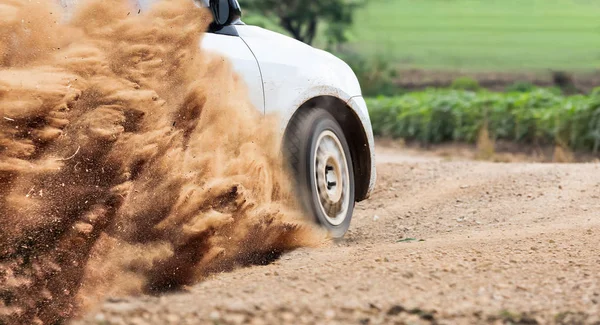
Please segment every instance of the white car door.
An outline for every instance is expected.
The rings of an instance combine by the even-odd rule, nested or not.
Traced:
[[[255,26],[243,25],[236,25],[236,32],[248,46],[256,57],[260,67],[265,97],[265,114],[276,112],[282,117],[282,128],[286,125],[287,121],[298,108],[308,100],[320,96],[330,96],[335,97],[343,101],[347,101],[354,96],[361,96],[360,86],[351,68],[344,62],[327,52],[314,48],[296,40],[278,33]]]
[[[225,33],[209,33],[204,34],[201,46],[204,49],[220,54],[230,60],[235,70],[242,78],[245,82],[248,88],[248,92],[251,102],[259,111],[264,113],[265,103],[262,78],[258,63],[252,52],[243,40],[239,36],[233,35],[228,35]],[[233,28],[231,31],[235,31]]]

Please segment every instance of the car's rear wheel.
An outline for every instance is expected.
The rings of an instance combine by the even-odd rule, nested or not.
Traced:
[[[324,109],[316,108],[300,110],[287,127],[285,138],[285,151],[294,175],[300,200],[307,213],[314,217],[315,221],[327,229],[333,237],[338,238],[343,237],[350,225],[355,201],[355,187],[352,161],[349,148],[341,128],[333,116]]]

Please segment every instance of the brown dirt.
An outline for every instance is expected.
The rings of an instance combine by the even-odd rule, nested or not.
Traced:
[[[449,87],[455,79],[459,77],[469,77],[478,81],[482,87],[495,91],[503,91],[509,86],[517,82],[527,82],[542,87],[548,87],[557,86],[561,88],[565,87],[565,82],[570,83],[569,92],[579,92],[586,93],[590,91],[594,88],[600,86],[600,71],[593,71],[585,73],[574,73],[558,71],[524,72],[469,72],[432,70],[411,69],[398,71],[399,78],[394,82],[398,87],[409,90],[423,89],[429,87]]]
[[[331,248],[301,249],[284,255],[282,259],[270,265],[237,270],[231,273],[215,275],[205,282],[168,296],[135,298],[115,297],[74,324],[353,324],[596,324],[600,321],[600,258],[598,252],[600,241],[600,164],[502,163],[467,161],[445,161],[434,156],[417,156],[413,153],[387,147],[379,151],[386,161],[378,165],[378,185],[371,199],[358,205],[349,234]]]
[[[527,145],[505,141],[495,141],[480,136],[477,144],[455,143],[431,144],[426,145],[416,142],[407,142],[401,139],[380,138],[375,141],[379,152],[378,161],[385,162],[394,162],[401,156],[404,161],[411,160],[419,161],[424,159],[441,161],[482,160],[497,162],[534,162],[543,163],[554,162],[558,163],[571,162],[600,162],[600,154],[594,154],[590,152],[573,152],[559,146],[545,146]]]

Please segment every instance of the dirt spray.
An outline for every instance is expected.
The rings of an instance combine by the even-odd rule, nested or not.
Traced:
[[[108,294],[144,294],[174,290],[201,280],[209,273],[246,265],[269,263],[285,251],[304,246],[317,246],[326,242],[325,234],[306,223],[295,202],[280,151],[280,138],[275,117],[263,117],[250,103],[245,86],[228,61],[197,46],[211,19],[210,13],[187,0],[162,1],[140,16],[124,0],[90,0],[77,10],[67,24],[61,24],[61,9],[50,1],[0,0],[0,324],[49,324],[73,317]]]

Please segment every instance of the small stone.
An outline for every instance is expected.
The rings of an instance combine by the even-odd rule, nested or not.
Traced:
[[[95,318],[94,318],[96,322],[101,323],[106,321],[106,317],[103,313],[99,313],[97,314],[96,314]]]
[[[79,233],[86,235],[88,235],[93,231],[93,227],[91,224],[83,222],[78,222],[73,226],[75,230]]]
[[[284,312],[281,316],[284,321],[289,322],[293,321],[296,317],[290,312]]]
[[[377,215],[374,215],[373,220],[375,221],[377,221],[381,218]]]
[[[260,318],[254,318],[251,320],[251,324],[254,325],[264,325],[266,324],[264,320]]]
[[[405,278],[409,279],[414,277],[414,273],[409,271],[406,272],[401,275]]]
[[[369,308],[374,310],[381,311],[381,307],[380,309],[375,303],[369,303]]]
[[[236,313],[247,313],[249,308],[246,307],[243,303],[238,301],[239,302],[234,302],[228,305],[227,307],[228,311]]]
[[[210,319],[213,320],[219,320],[221,316],[219,312],[217,311],[212,311],[209,316]]]
[[[138,325],[146,325],[148,324],[143,318],[139,317],[133,317],[135,318],[131,319],[131,324]]]
[[[246,316],[241,314],[229,314],[225,316],[226,320],[227,321],[234,324],[243,324],[246,320]]]
[[[330,309],[325,312],[325,317],[328,319],[333,319],[336,315],[335,311],[331,309]]]
[[[403,306],[399,305],[394,305],[387,311],[387,315],[394,316],[395,316],[405,311],[405,309]]]
[[[174,324],[178,324],[180,321],[180,317],[178,315],[174,314],[168,314],[166,317],[166,319],[169,323]]]

